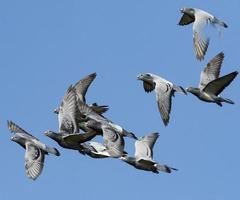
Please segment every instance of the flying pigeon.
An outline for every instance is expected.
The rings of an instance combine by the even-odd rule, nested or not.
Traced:
[[[125,137],[125,136],[130,138],[137,139],[137,137],[132,133],[126,130],[120,126],[114,123],[105,117],[97,113],[90,107],[86,104],[80,101],[78,101],[78,107],[82,117],[81,121],[85,121],[87,123],[83,124],[89,128],[94,130],[100,134],[104,133],[103,132],[103,125],[111,127],[111,128],[122,136]]]
[[[134,157],[130,157],[127,155],[123,155],[120,159],[129,164],[133,166],[138,169],[147,171],[151,171],[155,173],[159,173],[159,171],[168,172],[166,173],[171,173],[172,170],[177,170],[177,169],[170,167],[166,165],[161,165],[154,161],[153,158],[153,148],[155,143],[159,136],[159,134],[157,133],[154,133],[147,135],[138,139],[135,143],[135,155]]]
[[[171,109],[172,100],[172,96],[174,96],[174,93],[177,92],[187,94],[185,90],[180,86],[177,86],[170,82],[154,74],[149,73],[145,73],[137,76],[138,80],[142,80],[144,89],[146,92],[150,92],[154,90],[155,88],[157,102],[160,114],[162,119],[165,126],[167,126],[169,122]]]
[[[50,147],[45,144],[41,142],[35,137],[27,132],[11,121],[7,122],[9,130],[14,134],[11,138],[11,140],[17,143],[22,146],[26,150],[25,155],[25,165],[26,175],[31,179],[36,180],[41,173],[43,169],[44,163],[45,154],[51,153],[57,156],[61,156],[60,155],[59,151],[55,148]]]
[[[181,26],[187,25],[193,22],[193,39],[194,49],[196,56],[199,61],[203,60],[209,45],[210,39],[204,35],[204,28],[209,24],[213,25],[215,27],[221,27],[228,28],[227,24],[217,18],[211,14],[199,9],[195,8],[183,8],[179,10],[183,13],[183,14],[180,20],[179,25],[183,25]]]
[[[200,82],[198,88],[190,87],[187,88],[187,92],[190,92],[201,100],[207,102],[211,102],[215,103],[220,106],[222,106],[222,102],[225,102],[231,104],[235,104],[232,100],[224,98],[221,97],[220,94],[234,79],[237,76],[238,72],[236,71],[221,77],[220,76],[219,78],[222,61],[223,63],[224,55],[222,51],[221,53],[217,54],[205,67],[200,76]]]

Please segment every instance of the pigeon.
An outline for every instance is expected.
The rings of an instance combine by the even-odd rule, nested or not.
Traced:
[[[94,130],[100,134],[104,133],[103,132],[102,125],[109,126],[115,131],[118,132],[121,136],[130,138],[137,139],[137,138],[134,133],[132,133],[124,129],[120,126],[114,123],[105,117],[97,113],[90,107],[86,104],[80,101],[78,101],[78,107],[80,112],[82,116],[81,119],[82,117],[81,121],[85,121],[86,122],[84,126],[86,126]]]
[[[228,103],[231,104],[235,104],[232,100],[224,98],[221,97],[220,94],[234,79],[237,76],[238,72],[236,71],[221,77],[219,77],[220,73],[221,66],[224,58],[224,54],[225,53],[221,52],[215,56],[205,67],[200,76],[200,82],[198,88],[190,87],[189,86],[186,90],[191,93],[197,97],[202,101],[215,103],[220,106],[222,106],[222,102]]]
[[[187,94],[185,90],[180,86],[177,86],[170,82],[154,74],[149,73],[145,73],[137,76],[138,80],[144,81],[143,82],[143,86],[146,93],[150,92],[154,90],[155,88],[157,102],[160,114],[162,119],[165,126],[167,126],[169,122],[171,109],[172,99],[172,95],[173,97],[175,92],[179,92],[185,94]]]
[[[191,23],[193,23],[193,39],[194,49],[196,56],[196,57],[199,61],[203,60],[208,48],[210,40],[209,37],[204,36],[204,28],[209,24],[214,25],[212,26],[217,27],[215,26],[227,28],[228,27],[226,23],[220,20],[211,14],[199,9],[195,8],[184,8],[180,9],[180,10],[183,14],[180,20],[179,25],[183,25],[181,26],[187,25]]]
[[[51,153],[57,156],[61,156],[60,155],[59,151],[55,148],[50,147],[40,141],[35,137],[27,132],[17,125],[11,121],[7,122],[9,130],[14,134],[11,138],[11,140],[19,144],[20,145],[26,150],[25,155],[25,166],[26,174],[30,179],[35,180],[38,178],[41,173],[43,169],[44,163],[45,154]]]
[[[129,156],[125,154],[121,157],[119,158],[123,161],[133,166],[138,169],[147,171],[151,171],[154,173],[159,173],[159,171],[162,171],[167,173],[171,173],[172,170],[178,170],[175,168],[173,168],[166,165],[161,165],[154,161],[153,158],[153,148],[155,143],[159,136],[159,134],[157,133],[151,133],[153,134],[146,135],[138,139],[135,143],[135,156],[133,157],[129,157]]]
[[[108,152],[109,156],[110,157],[117,158],[122,156],[124,152],[124,141],[123,136],[127,136],[135,139],[137,138],[134,134],[127,131],[118,125],[111,122],[111,121],[104,117],[96,113],[86,104],[80,101],[78,101],[79,109],[82,116],[86,121],[86,126],[100,133],[101,132],[103,136],[104,144],[103,144],[106,148],[106,152]],[[75,140],[76,143],[79,139],[78,140],[78,136],[73,136],[75,137],[70,137],[71,140]]]

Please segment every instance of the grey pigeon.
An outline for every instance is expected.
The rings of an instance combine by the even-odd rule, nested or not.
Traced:
[[[116,158],[122,156],[122,155],[124,151],[124,141],[123,136],[127,136],[136,139],[136,136],[132,133],[128,132],[118,125],[111,122],[111,121],[96,113],[88,106],[79,100],[78,103],[80,112],[83,116],[85,118],[86,122],[89,127],[97,132],[102,132],[104,143],[105,148],[106,146],[106,151],[107,151],[110,157],[112,157]],[[74,140],[78,141],[77,137],[73,136],[75,137],[71,137],[71,139],[76,139]]]
[[[198,88],[192,87],[188,87],[186,92],[190,92],[201,100],[206,102],[210,102],[215,103],[220,106],[222,106],[222,102],[225,102],[231,104],[235,104],[232,100],[224,98],[221,97],[220,94],[234,79],[237,76],[238,72],[236,71],[221,77],[219,77],[221,65],[224,57],[224,55],[222,52],[217,55],[206,65],[204,69],[201,73],[199,86]]]
[[[127,155],[123,155],[120,159],[129,164],[133,166],[138,169],[147,171],[151,171],[155,173],[159,173],[159,171],[168,172],[166,173],[171,173],[172,170],[177,170],[177,169],[170,167],[166,165],[161,165],[154,161],[153,158],[153,148],[156,141],[159,136],[159,134],[157,133],[154,133],[147,135],[138,139],[135,143],[135,155],[134,157],[130,157]]]
[[[27,132],[11,121],[7,122],[9,130],[14,134],[11,138],[11,140],[17,143],[22,146],[26,150],[25,155],[25,163],[26,175],[30,178],[34,180],[38,178],[38,177],[41,173],[43,169],[44,163],[45,154],[46,154],[50,153],[55,155],[58,156],[60,155],[59,151],[55,148],[50,147],[45,144],[41,142],[35,137]]]
[[[174,93],[177,92],[187,94],[185,90],[180,86],[177,86],[170,82],[154,74],[150,73],[145,73],[137,76],[138,80],[139,80],[143,81],[143,85],[144,89],[146,92],[150,92],[154,90],[155,88],[157,102],[159,111],[162,119],[165,126],[167,126],[169,122],[171,109],[172,101],[172,96],[174,96]]]
[[[228,26],[222,21],[218,19],[214,16],[212,14],[208,13],[205,11],[195,8],[183,8],[180,10],[183,14],[183,15],[180,20],[179,25],[183,25],[181,26],[187,25],[193,22],[193,37],[194,49],[196,56],[198,60],[203,60],[205,55],[208,48],[210,39],[203,34],[205,26],[209,24],[216,26],[227,28]]]
[[[86,104],[80,101],[78,101],[78,107],[81,114],[82,115],[82,119],[80,120],[87,122],[83,125],[94,130],[100,134],[104,133],[102,127],[103,125],[111,127],[114,131],[118,132],[121,136],[125,137],[125,136],[130,138],[137,139],[137,138],[133,133],[126,130],[120,126],[114,123],[105,117],[97,113],[90,107]]]

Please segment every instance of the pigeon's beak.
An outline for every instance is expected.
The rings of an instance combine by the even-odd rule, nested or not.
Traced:
[[[46,136],[48,136],[49,131],[45,131],[44,134]]]
[[[14,137],[13,136],[10,138],[12,142],[13,140],[14,142]]]
[[[142,80],[142,74],[141,74],[137,76],[137,80]]]
[[[189,92],[189,88],[188,86],[185,90],[188,92]]]
[[[181,7],[180,12],[182,12],[183,14],[184,9],[182,8]]]

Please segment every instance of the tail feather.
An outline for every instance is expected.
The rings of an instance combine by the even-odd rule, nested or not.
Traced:
[[[181,86],[173,85],[173,87],[174,91],[182,93],[186,95],[187,95],[187,93],[185,89]]]
[[[228,26],[226,23],[216,18],[214,19],[216,23],[225,28],[229,27]]]
[[[233,104],[235,103],[231,100],[226,98],[224,99],[222,98],[224,102],[231,104]]]
[[[167,173],[171,173],[172,171],[173,170],[177,171],[178,169],[170,167],[166,165],[164,165],[156,164],[156,167],[158,171],[162,171]]]
[[[100,106],[95,103],[94,103],[91,105],[90,106],[96,113],[101,114],[102,114],[109,110],[109,107],[106,105],[102,105]]]
[[[46,149],[45,150],[49,153],[53,154],[57,156],[60,156],[60,152],[55,148],[53,148],[46,146]]]

